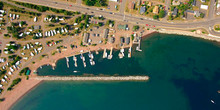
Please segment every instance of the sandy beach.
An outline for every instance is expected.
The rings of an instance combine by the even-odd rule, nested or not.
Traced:
[[[0,110],[8,110],[12,105],[29,91],[33,88],[37,86],[39,84],[40,84],[41,81],[39,80],[31,79],[27,80],[23,78],[21,82],[16,86],[14,88],[12,91],[8,91],[5,95],[4,98],[6,99],[2,102],[0,102]]]

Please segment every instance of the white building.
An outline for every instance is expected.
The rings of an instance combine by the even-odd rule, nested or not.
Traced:
[[[208,10],[208,5],[201,5],[200,9],[201,7],[201,9]]]

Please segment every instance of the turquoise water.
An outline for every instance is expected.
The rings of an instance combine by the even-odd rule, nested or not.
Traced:
[[[84,68],[80,59],[78,57],[78,68],[75,68],[73,64],[72,58],[70,58],[70,68],[67,68],[65,59],[58,60],[56,70],[52,70],[50,66],[43,66],[43,69],[38,68],[39,75],[82,75],[85,73],[88,75],[149,75],[151,79],[147,82],[70,82],[45,82],[32,91],[16,103],[12,109],[24,110],[53,109],[99,110],[169,110],[220,110],[220,94],[218,94],[216,90],[220,90],[220,46],[218,43],[196,38],[178,35],[156,34],[143,39],[141,47],[143,51],[141,52],[137,52],[133,50],[132,58],[118,59],[118,52],[116,50],[112,60],[102,59],[101,53],[95,56],[96,65],[91,67],[87,61],[87,68]],[[214,100],[216,104],[212,104],[210,100]],[[84,55],[88,61],[88,55],[84,54]],[[74,73],[73,71],[79,71],[78,73]]]

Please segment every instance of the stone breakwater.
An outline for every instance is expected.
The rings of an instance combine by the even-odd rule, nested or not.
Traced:
[[[54,76],[54,77],[45,76],[43,77],[35,77],[32,79],[41,80],[65,80],[69,81],[67,80],[78,81],[94,81],[92,80],[97,81],[130,81],[128,80],[135,81],[144,81],[149,80],[149,76],[111,76],[107,77],[109,76],[105,76],[89,77],[76,77],[72,76],[66,77],[58,77]]]

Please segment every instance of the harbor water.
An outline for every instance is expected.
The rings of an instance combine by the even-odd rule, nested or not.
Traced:
[[[56,75],[60,76],[77,75],[83,75],[87,76],[98,75],[147,75],[151,78],[148,82],[136,81],[45,81],[22,98],[10,109],[15,110],[46,110],[50,109],[57,110],[63,109],[68,110],[72,109],[79,110],[220,110],[220,96],[217,92],[220,88],[220,47],[219,43],[191,37],[187,36],[163,34],[157,33],[143,39],[141,43],[142,52],[135,51],[135,45],[132,49],[132,57],[128,59],[128,49],[125,49],[125,58],[119,59],[118,55],[119,51],[114,50],[112,60],[102,58],[103,55],[101,51],[97,56],[93,51],[95,65],[91,66],[89,60],[88,53],[84,54],[87,66],[84,68],[80,55],[76,56],[77,58],[78,67],[75,67],[73,58],[69,56],[69,68],[67,68],[66,59],[64,58],[58,61],[54,70],[49,66],[44,66],[38,69],[38,75],[42,76],[47,75]],[[108,54],[111,50],[107,50]],[[211,103],[212,99],[215,103]]]

